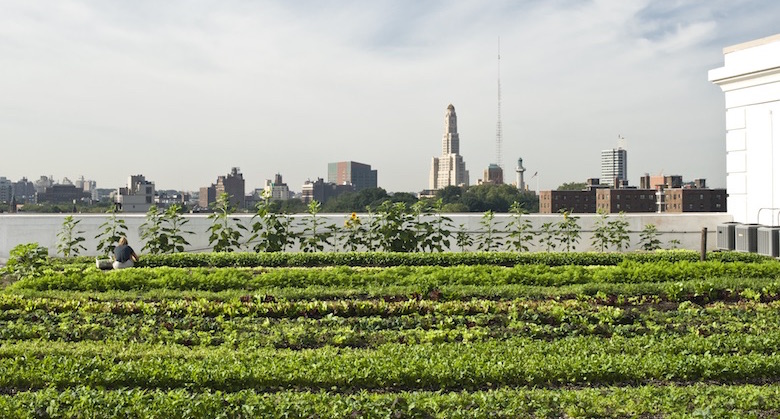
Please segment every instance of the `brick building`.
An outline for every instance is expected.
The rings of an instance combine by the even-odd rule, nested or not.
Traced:
[[[670,213],[693,212],[726,212],[726,202],[727,194],[725,189],[679,188],[681,189],[664,189],[665,211]]]
[[[557,213],[564,210],[574,213],[596,213],[596,189],[578,191],[564,190],[540,191],[539,213]]]
[[[655,190],[651,189],[634,189],[626,188],[624,189],[599,189],[596,193],[596,212],[600,210],[605,213],[615,213],[624,212],[628,213],[651,212],[657,212]]]

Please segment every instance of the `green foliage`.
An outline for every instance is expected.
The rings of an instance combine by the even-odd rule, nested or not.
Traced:
[[[323,211],[330,213],[348,213],[362,211],[369,207],[373,210],[377,208],[385,201],[392,201],[392,199],[383,188],[368,188],[357,192],[346,192],[330,199],[323,205]]]
[[[85,246],[81,243],[85,241],[85,239],[81,234],[85,233],[85,231],[75,229],[82,220],[76,220],[71,216],[69,215],[64,218],[61,230],[57,234],[58,239],[57,248],[58,252],[62,254],[66,258],[73,256],[77,256],[81,250],[87,250]]]
[[[145,221],[140,227],[140,238],[146,242],[142,250],[154,254],[165,253],[162,248],[167,246],[167,238],[162,238],[162,215],[156,205],[152,205],[147,212]]]
[[[625,219],[624,213],[621,211],[616,219],[609,220],[607,213],[599,210],[600,217],[595,226],[592,238],[592,245],[598,248],[599,251],[603,251],[613,245],[616,251],[621,251],[629,246],[630,242],[628,231],[628,223]]]
[[[99,202],[91,204],[87,204],[80,202],[76,202],[74,211],[74,204],[62,204],[40,203],[35,204],[29,203],[25,203],[18,211],[22,213],[105,213],[110,211],[114,204],[106,201],[107,202]]]
[[[435,217],[432,221],[426,224],[420,222],[418,216],[418,226],[425,226],[422,230],[422,235],[418,235],[419,247],[421,251],[430,251],[443,252],[450,247],[452,233],[453,223],[451,218],[442,215],[443,207],[443,201],[440,199],[434,202],[432,210]]]
[[[125,236],[127,231],[127,226],[124,220],[117,217],[117,211],[116,207],[111,207],[108,211],[110,217],[98,227],[102,231],[94,238],[99,239],[96,249],[99,252],[105,257],[112,255],[121,237]]]
[[[461,224],[456,234],[456,243],[459,248],[461,252],[465,252],[465,249],[473,245],[473,239],[467,230],[466,231],[465,225]]]
[[[440,200],[443,205],[450,204],[457,204],[461,202],[461,198],[465,189],[457,186],[448,185],[436,191],[436,200]]]
[[[230,196],[226,193],[222,193],[217,198],[214,209],[214,212],[207,217],[212,221],[212,225],[207,231],[209,234],[209,246],[212,246],[213,252],[231,252],[240,250],[243,245],[241,241],[243,235],[242,231],[248,230],[238,219],[231,219],[230,216],[233,210],[230,205]]]
[[[780,356],[774,352],[775,345],[765,339],[726,335],[709,338],[692,334],[684,336],[617,338],[611,343],[590,336],[559,339],[552,341],[524,338],[512,338],[502,341],[473,342],[439,342],[435,344],[414,345],[391,343],[371,350],[327,346],[305,351],[278,350],[274,348],[262,348],[239,351],[227,347],[207,348],[168,347],[159,345],[140,345],[106,344],[52,342],[48,345],[18,344],[11,343],[0,348],[0,368],[13,373],[0,377],[0,384],[24,389],[69,388],[80,385],[96,388],[176,388],[207,389],[228,393],[248,389],[269,392],[281,389],[318,392],[342,386],[347,379],[351,389],[395,391],[411,388],[474,392],[489,386],[510,387],[541,387],[556,383],[584,386],[594,383],[605,385],[667,381],[740,382],[750,380],[768,380],[780,373]],[[741,349],[739,356],[734,356],[733,348]],[[617,365],[621,368],[605,368],[605,364]],[[518,348],[522,348],[522,356],[517,356]]]
[[[604,210],[600,209],[597,211],[600,217],[595,224],[592,236],[591,245],[599,251],[602,252],[607,249],[610,243],[610,232],[607,219],[608,215]]]
[[[323,251],[325,245],[332,245],[331,240],[335,234],[336,227],[332,225],[325,227],[326,222],[317,218],[316,215],[320,212],[321,204],[313,199],[308,206],[308,212],[310,216],[304,224],[303,234],[298,237],[301,251],[306,252],[310,252]]]
[[[625,253],[352,253],[230,253],[149,255],[138,264],[181,265],[100,272],[84,257],[48,262],[37,276],[28,276],[0,292],[0,417],[667,417],[773,417],[780,408],[780,387],[772,381],[780,374],[780,262],[759,255],[734,252],[709,253],[705,263],[694,250]],[[426,230],[411,222],[411,232]],[[289,266],[284,268],[245,268],[253,266]],[[413,218],[426,209],[412,209]]]
[[[558,191],[579,191],[583,190],[587,187],[587,183],[585,182],[566,182],[568,183],[564,183],[557,188]]]
[[[268,211],[272,213],[283,214],[291,214],[306,213],[308,210],[308,206],[299,199],[295,198],[296,199],[278,200],[270,200],[267,205],[268,205]]]
[[[136,388],[100,389],[80,385],[62,389],[50,388],[0,396],[0,415],[4,417],[25,417],[32,411],[51,417],[100,417],[105,418],[146,417],[307,417],[328,418],[367,417],[397,418],[414,417],[732,417],[770,417],[778,408],[777,386],[699,383],[686,386],[643,385],[635,387],[579,388],[505,388],[466,392],[447,392],[423,390],[343,393],[286,390],[270,392],[247,389],[231,392],[187,388],[159,389]]]
[[[33,289],[37,290],[58,289],[90,291],[105,291],[111,289],[135,290],[164,288],[168,289],[222,291],[230,289],[254,290],[277,287],[344,286],[404,286],[426,283],[434,287],[449,285],[498,285],[515,284],[541,286],[557,286],[581,284],[677,282],[692,280],[707,280],[720,277],[746,279],[774,278],[780,276],[780,263],[710,262],[663,262],[643,263],[624,261],[618,265],[602,266],[553,266],[534,264],[520,264],[513,266],[474,265],[470,266],[399,266],[382,268],[350,267],[328,268],[280,268],[251,270],[240,268],[222,268],[215,272],[212,268],[142,268],[105,272],[94,269],[67,269],[48,272],[33,278],[26,278],[13,285],[18,289]],[[698,290],[705,298],[710,298],[709,290]],[[776,293],[778,284],[774,282],[772,288]]]
[[[189,221],[181,216],[181,212],[182,208],[177,204],[173,204],[167,208],[163,216],[163,223],[162,234],[168,237],[168,247],[165,248],[166,252],[176,253],[184,251],[184,246],[191,244],[182,236],[185,234],[192,235],[194,232],[182,229]]]
[[[365,228],[358,231],[364,234],[360,243],[365,246],[365,250],[372,252],[380,250],[380,237],[378,231],[379,222],[378,220],[379,216],[372,212],[371,206],[366,206],[365,209],[368,221],[365,225]]]
[[[568,252],[579,242],[581,228],[578,223],[579,217],[571,215],[571,213],[567,211],[562,211],[562,221],[556,223],[556,230],[557,237],[565,251]]]
[[[471,212],[479,212],[492,211],[495,213],[507,213],[514,202],[522,203],[526,209],[533,211],[538,211],[538,198],[534,193],[521,192],[514,186],[505,184],[499,185],[492,184],[472,185],[462,194],[461,201],[467,208]]]
[[[640,234],[639,246],[643,250],[648,251],[652,251],[657,250],[661,248],[661,241],[657,238],[660,234],[657,230],[656,226],[652,224],[646,224]]]
[[[355,252],[359,250],[363,247],[368,247],[369,245],[365,242],[366,230],[362,223],[362,221],[354,211],[345,221],[342,230],[343,234],[341,236],[341,246],[349,252]]]
[[[414,217],[408,210],[405,203],[400,202],[396,203],[385,201],[378,207],[376,216],[372,221],[371,228],[377,233],[378,239],[378,245],[380,250],[390,252],[413,252],[417,250],[418,240],[414,227]]]
[[[660,250],[652,252],[608,253],[590,252],[539,252],[529,253],[495,252],[488,253],[474,252],[446,252],[442,253],[328,252],[309,253],[291,252],[260,253],[246,252],[214,253],[183,253],[159,255],[149,255],[140,260],[136,267],[285,267],[348,266],[437,266],[482,265],[514,266],[518,264],[541,264],[551,266],[571,265],[586,266],[595,266],[616,265],[624,261],[633,261],[641,263],[666,262],[698,262],[700,256],[699,252],[687,250]],[[707,261],[765,263],[774,263],[774,258],[753,253],[733,252],[708,252]],[[56,268],[71,266],[78,269],[83,269],[94,265],[94,258],[82,257],[66,259],[53,259],[49,262]],[[465,238],[472,235],[464,234]],[[466,228],[461,225],[460,230]]]
[[[279,252],[284,251],[295,243],[297,235],[292,229],[291,220],[287,215],[274,213],[270,210],[271,202],[266,195],[264,200],[257,204],[257,211],[252,220],[257,220],[252,223],[252,235],[248,241],[250,243],[257,241],[253,249],[256,252]],[[319,206],[315,209],[319,212]],[[320,221],[314,219],[314,223]]]
[[[169,207],[165,212],[160,213],[156,206],[152,206],[147,213],[146,221],[140,226],[141,238],[147,242],[142,249],[152,254],[184,252],[184,245],[189,245],[189,242],[184,238],[183,234],[194,234],[193,232],[183,230],[183,226],[190,221],[183,218],[180,214],[181,206],[174,204]]]
[[[540,230],[540,234],[539,243],[544,246],[546,252],[550,252],[556,248],[558,240],[557,241],[558,234],[556,229],[557,227],[557,223],[551,222],[546,222],[541,225]]]
[[[619,252],[628,247],[630,243],[630,239],[628,233],[628,223],[625,219],[624,213],[620,212],[617,218],[608,222],[607,225],[609,233],[609,243]]]
[[[38,243],[27,243],[18,245],[11,249],[8,260],[4,268],[0,269],[0,273],[11,276],[14,279],[21,279],[35,277],[41,275],[47,266],[48,256],[48,249],[39,245]]]
[[[521,217],[527,212],[520,203],[514,202],[510,208],[510,211],[512,218],[508,225],[509,233],[509,239],[508,243],[512,249],[518,252],[527,252],[529,249],[528,244],[532,243],[533,237],[531,230],[532,225],[529,219]]]
[[[496,251],[503,245],[496,229],[496,225],[493,221],[495,216],[493,212],[489,210],[484,213],[480,222],[482,229],[477,242],[478,250],[487,252]]]

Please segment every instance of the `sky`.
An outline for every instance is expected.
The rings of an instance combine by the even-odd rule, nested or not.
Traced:
[[[723,66],[723,47],[777,34],[780,2],[768,0],[653,1],[649,0],[507,0],[478,1],[386,0],[371,1],[129,0],[70,0],[46,1],[0,0],[0,177],[37,179],[42,175],[95,180],[100,188],[124,186],[129,175],[143,174],[160,189],[195,190],[240,167],[250,191],[279,173],[294,192],[308,179],[327,178],[327,163],[348,160],[369,164],[378,171],[379,186],[391,191],[417,192],[427,188],[432,156],[440,156],[445,110],[451,102],[457,111],[462,154],[474,184],[488,164],[496,162],[497,93],[499,66],[501,78],[502,162],[507,180],[513,180],[517,158],[522,156],[530,188],[543,190],[600,175],[600,151],[622,145],[628,152],[628,177],[635,186],[643,173],[681,175],[687,180],[706,178],[711,187],[725,187],[725,115],[723,91],[707,80],[707,71]]]

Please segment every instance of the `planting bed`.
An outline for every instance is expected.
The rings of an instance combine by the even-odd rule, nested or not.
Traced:
[[[0,293],[0,417],[642,417],[772,417],[780,415],[780,262],[725,253],[697,263],[693,252],[663,252],[658,254],[537,256],[490,255],[444,256],[354,254],[334,257],[300,255],[289,257],[219,255],[147,258],[147,268],[100,272],[83,260],[58,261],[42,274],[14,282]]]

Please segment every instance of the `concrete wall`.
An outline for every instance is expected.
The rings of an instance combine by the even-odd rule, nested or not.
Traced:
[[[780,169],[775,169],[775,161],[780,162],[780,146],[777,142],[780,123],[780,34],[724,49],[724,67],[709,71],[709,80],[722,88],[725,96],[726,117],[727,209],[737,222],[780,225]]]
[[[723,213],[709,213],[705,214],[626,214],[625,219],[629,224],[631,245],[630,249],[636,249],[639,238],[639,233],[646,224],[654,224],[661,234],[659,238],[666,249],[671,240],[680,240],[680,248],[699,249],[701,232],[702,227],[708,227],[708,249],[714,250],[716,242],[716,227],[720,224],[733,220],[730,215]],[[57,234],[60,230],[66,214],[25,215],[19,214],[0,214],[0,262],[7,260],[10,250],[18,244],[36,242],[48,248],[51,255],[56,255]],[[94,238],[100,231],[99,226],[107,220],[108,216],[104,214],[75,214],[73,219],[80,220],[76,230],[85,232],[78,235],[87,239],[84,243],[88,250],[81,254],[90,255],[97,255],[96,248],[98,241]],[[209,251],[207,228],[212,224],[207,215],[185,215],[189,222],[185,227],[196,234],[186,237],[191,244],[186,250],[196,252]],[[127,239],[138,253],[143,246],[140,237],[140,226],[145,222],[145,215],[135,214],[122,214],[120,218],[125,220],[128,227]],[[580,213],[578,223],[582,228],[581,238],[575,250],[580,251],[596,250],[591,245],[591,233],[600,216]],[[483,230],[481,224],[482,214],[448,214],[456,227],[461,225],[476,238]],[[543,215],[536,214],[525,216],[532,222],[533,230],[538,230],[543,223],[561,221],[561,215]],[[342,226],[348,215],[342,214],[334,215],[319,215],[330,224]],[[511,217],[507,214],[498,214],[494,220],[499,230],[503,230]],[[235,218],[249,228],[252,222],[252,215],[236,215]],[[300,224],[305,221],[306,215],[296,215],[292,217],[297,230],[301,230]],[[545,250],[537,243],[531,250],[536,251]],[[366,223],[367,215],[360,214],[361,219]],[[458,251],[453,240],[451,247],[453,251]],[[328,249],[336,252],[343,249]]]

